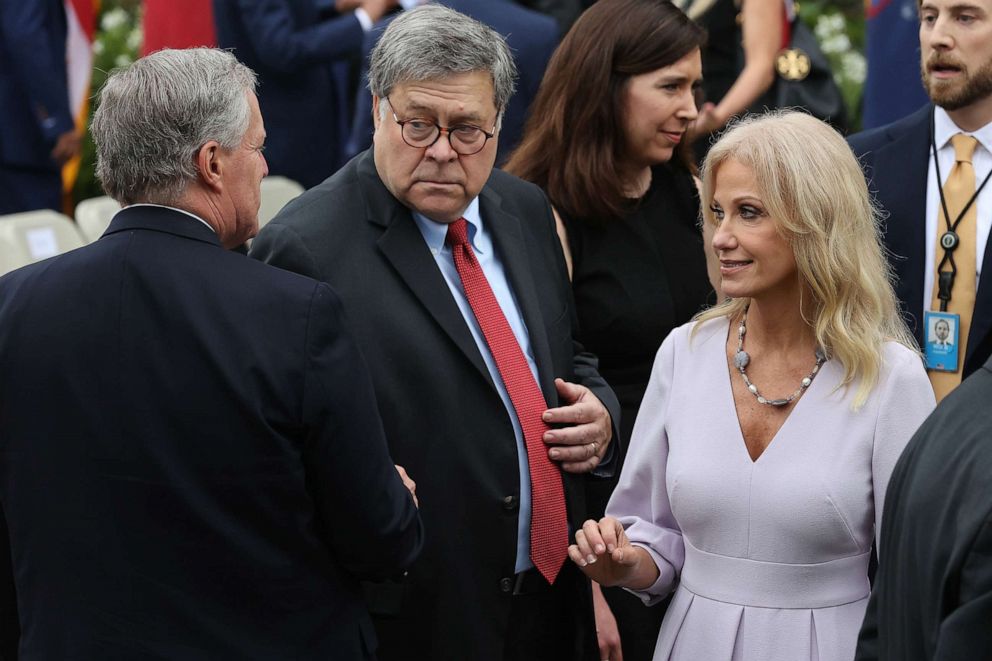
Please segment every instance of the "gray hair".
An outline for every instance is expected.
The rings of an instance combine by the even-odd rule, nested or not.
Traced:
[[[225,149],[235,149],[240,145],[248,129],[251,113],[247,92],[254,93],[257,83],[256,75],[229,52],[210,48],[194,48],[183,50],[166,49],[156,52],[112,73],[101,90],[91,129],[97,152],[96,174],[108,195],[125,205],[139,202],[174,203],[197,176],[194,154],[208,141],[215,140]]]
[[[371,54],[368,78],[369,90],[378,98],[385,99],[397,84],[441,79],[456,74],[484,71],[491,75],[494,89],[494,106],[501,115],[514,91],[517,72],[511,53],[503,37],[487,26],[450,8],[429,4],[405,12],[389,25]]]

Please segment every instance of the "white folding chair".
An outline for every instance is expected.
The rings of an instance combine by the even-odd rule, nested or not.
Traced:
[[[74,214],[80,233],[86,241],[90,243],[100,238],[109,225],[113,217],[121,208],[120,204],[115,200],[107,196],[101,196],[83,200],[76,206]]]
[[[85,242],[71,219],[60,213],[50,210],[38,210],[27,212],[0,216],[0,275],[21,267],[83,246]]]
[[[261,194],[260,207],[258,215],[259,229],[263,227],[290,201],[305,191],[299,183],[282,176],[270,176],[263,178],[261,185]]]

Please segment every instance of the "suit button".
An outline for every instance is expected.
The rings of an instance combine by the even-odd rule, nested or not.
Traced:
[[[515,496],[509,495],[502,499],[502,505],[504,510],[509,511],[514,511],[518,509],[519,501]]]
[[[501,592],[506,593],[510,593],[513,588],[513,579],[506,577],[501,579],[499,583]]]

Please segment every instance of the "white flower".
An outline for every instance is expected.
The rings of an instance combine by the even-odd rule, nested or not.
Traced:
[[[123,67],[127,66],[132,63],[132,59],[130,55],[122,53],[115,58],[114,63],[115,67]]]
[[[126,45],[129,50],[136,52],[140,47],[143,40],[143,33],[140,28],[136,27],[129,32],[126,39]]]
[[[845,53],[851,49],[851,42],[849,37],[844,33],[834,35],[829,38],[822,41],[820,46],[825,54],[832,54]]]
[[[841,66],[843,74],[846,79],[859,85],[863,84],[866,78],[866,72],[867,70],[865,57],[860,53],[856,51],[851,51],[843,54],[841,60]]]
[[[104,51],[105,47],[104,42],[98,38],[93,45],[93,50],[95,55],[100,55]]]
[[[127,13],[123,8],[119,8],[106,12],[101,19],[101,29],[104,31],[111,31],[128,23],[129,18]]]

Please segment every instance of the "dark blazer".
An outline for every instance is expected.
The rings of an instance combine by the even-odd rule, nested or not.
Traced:
[[[857,134],[848,139],[850,145],[863,164],[870,189],[884,212],[883,237],[896,278],[895,289],[906,319],[920,346],[924,343],[923,312],[922,306],[927,242],[936,240],[926,235],[926,203],[930,140],[930,118],[933,107],[929,105],[915,113],[890,125]],[[992,278],[981,278],[964,361],[963,376],[967,377],[984,363],[992,353]],[[992,241],[987,246],[983,264],[992,264]]]
[[[287,176],[308,188],[328,177],[344,163],[344,147],[348,125],[342,116],[350,116],[352,99],[341,97],[345,87],[341,78],[349,73],[339,66],[360,53],[364,33],[358,19],[352,14],[323,18],[314,0],[212,0],[219,47],[232,49],[239,60],[254,70],[259,76],[258,98],[267,133],[265,154],[271,175]]]
[[[66,64],[66,19],[63,0],[33,0],[29,2],[5,0],[0,3],[0,121],[0,178],[4,169],[29,170],[53,174],[49,179],[51,190],[42,189],[34,195],[26,195],[24,191],[17,191],[25,208],[10,208],[0,199],[0,213],[4,213],[51,206],[51,199],[58,201],[61,183],[57,176],[60,168],[50,156],[58,136],[75,128],[69,104]]]
[[[514,570],[520,488],[516,446],[511,422],[480,353],[440,271],[410,213],[381,183],[370,151],[359,155],[330,179],[292,202],[262,231],[251,248],[255,258],[329,282],[342,297],[354,333],[368,359],[392,457],[417,481],[427,536],[423,558],[410,570],[411,590],[397,619],[376,621],[381,638],[404,641],[403,649],[390,655],[383,644],[382,659],[471,659],[475,661],[502,661]],[[480,196],[480,211],[500,256],[529,333],[542,390],[549,406],[559,405],[553,379],[559,377],[589,386],[618,420],[616,399],[598,374],[595,359],[572,341],[574,312],[562,254],[549,205],[539,188],[495,169]],[[568,561],[558,583],[575,594],[574,616],[594,635],[585,583]],[[572,529],[580,525],[585,515],[583,488],[587,475],[563,475]],[[578,648],[569,658],[580,659],[597,652]]]
[[[506,38],[518,70],[517,90],[511,98],[505,111],[499,138],[497,164],[505,162],[522,137],[529,107],[536,96],[547,65],[558,43],[559,31],[554,20],[542,14],[520,6],[509,0],[439,0],[435,3],[444,5],[463,13],[489,26]],[[369,55],[383,32],[397,14],[393,14],[381,21],[367,34],[362,46],[363,56],[362,88],[358,92],[351,139],[348,147],[349,155],[353,155],[369,147],[372,141],[373,127],[371,96],[367,89],[367,71]]]
[[[417,511],[390,461],[366,368],[343,323],[339,302],[330,287],[223,250],[211,229],[185,214],[163,208],[134,207],[117,214],[106,234],[94,244],[0,278],[0,501],[3,513],[0,566],[0,633],[4,657],[31,659],[371,659],[376,642],[356,577],[382,577],[402,571],[416,557],[423,539]]]
[[[887,493],[881,534],[879,568],[858,646],[858,661],[992,661],[992,490],[989,485],[992,468],[992,370],[991,360],[947,396],[914,436],[894,469]]]

